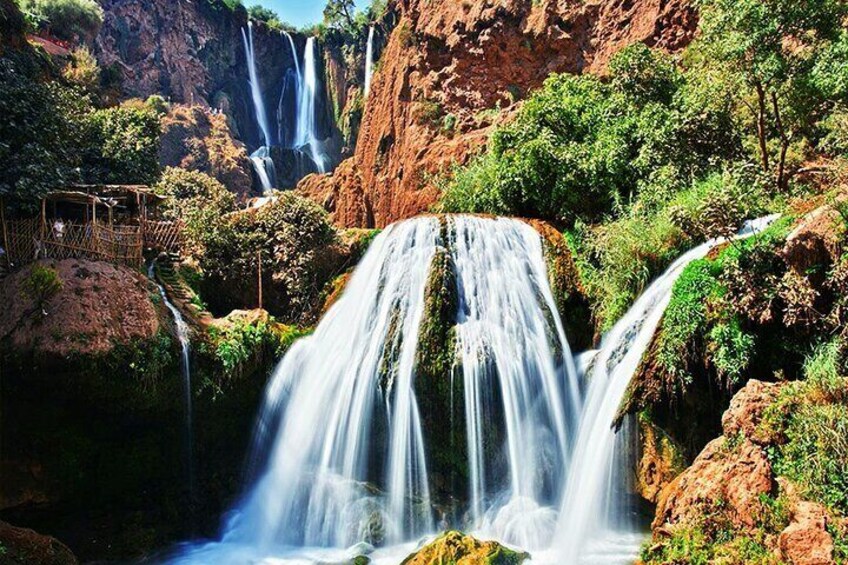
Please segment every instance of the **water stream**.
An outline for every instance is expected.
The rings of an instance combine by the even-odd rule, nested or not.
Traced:
[[[369,29],[366,52],[366,65],[365,70],[364,93],[365,97],[368,97],[370,90],[373,73],[374,59],[374,38],[375,28],[372,24]]]
[[[310,36],[306,41],[300,86],[299,99],[297,111],[297,121],[295,146],[299,148],[307,148],[312,159],[321,174],[327,172],[327,158],[323,151],[319,136],[317,114],[318,110],[319,80],[318,68],[319,60],[317,56],[316,39]]]
[[[181,361],[180,365],[183,387],[183,401],[185,409],[184,432],[184,444],[186,477],[188,488],[189,500],[193,502],[195,498],[194,471],[194,455],[192,394],[191,375],[191,345],[189,327],[181,313],[168,298],[167,294],[163,286],[156,281],[155,272],[156,265],[155,261],[151,261],[148,267],[148,276],[157,286],[162,300],[173,318],[177,338],[179,342],[181,351]]]
[[[542,240],[536,231],[522,221],[459,216],[443,220],[427,216],[391,225],[376,238],[339,301],[325,316],[313,335],[296,343],[278,366],[268,388],[255,431],[250,488],[230,515],[220,541],[186,548],[175,561],[195,563],[273,559],[281,563],[339,561],[367,552],[375,563],[399,563],[417,544],[447,527],[458,528],[532,552],[534,563],[633,563],[644,535],[631,507],[625,481],[633,464],[636,429],[629,419],[617,434],[612,425],[620,403],[670,300],[673,284],[688,263],[704,256],[722,241],[710,241],[683,255],[640,296],[632,308],[603,340],[600,349],[573,359],[549,284]],[[459,300],[453,328],[455,368],[443,383],[416,383],[416,357],[425,316],[426,290],[436,255],[448,253]],[[464,427],[465,447],[450,445],[449,460],[465,459],[467,497],[452,493],[450,503],[459,510],[445,514],[438,472],[445,456],[428,460],[427,430],[418,394],[436,395],[451,391],[443,419]],[[768,225],[772,217],[747,224],[738,237],[746,237]],[[460,422],[453,418],[455,402],[462,405]]]

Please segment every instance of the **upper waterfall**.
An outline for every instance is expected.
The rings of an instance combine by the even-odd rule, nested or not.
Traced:
[[[365,83],[364,81],[364,92],[365,98],[369,96],[373,72],[374,60],[374,38],[375,28],[372,24],[369,29],[366,52]]]
[[[302,72],[302,78],[299,84],[299,101],[297,110],[296,147],[307,147],[320,173],[327,172],[327,160],[322,148],[319,136],[317,114],[318,110],[319,80],[316,41],[314,37],[309,37],[306,42]]]
[[[249,79],[252,97],[256,118],[264,139],[264,145],[270,146],[273,141],[270,132],[270,127],[258,77],[254,48],[253,33],[253,25],[251,21],[248,21],[248,29],[247,33],[242,27],[242,37],[247,60]]]

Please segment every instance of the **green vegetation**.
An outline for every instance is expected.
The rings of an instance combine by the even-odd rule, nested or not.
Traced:
[[[93,40],[97,34],[103,22],[103,10],[95,0],[17,0],[18,4],[30,21],[59,39],[78,42],[87,42]]]
[[[33,208],[40,197],[48,191],[75,183],[149,183],[158,177],[159,117],[152,107],[138,101],[131,101],[116,107],[97,109],[94,104],[100,72],[87,51],[79,48],[62,76],[49,60],[24,44],[18,49],[8,49],[0,63],[0,111],[4,116],[0,129],[0,194],[9,196],[19,207]]]
[[[497,126],[486,151],[464,167],[455,167],[439,184],[444,192],[439,208],[447,212],[471,212],[543,218],[568,231],[593,309],[597,330],[608,330],[650,281],[684,250],[705,239],[735,232],[742,220],[779,208],[787,195],[804,190],[797,173],[819,155],[843,155],[847,150],[848,36],[840,27],[848,9],[843,1],[825,0],[801,6],[789,0],[700,0],[702,19],[699,37],[678,59],[636,43],[612,57],[608,77],[553,75],[527,99],[511,122]],[[735,364],[748,362],[752,345],[742,325],[728,318],[712,334],[717,359],[728,382],[739,377]],[[434,112],[418,112],[427,118]]]
[[[56,270],[48,266],[40,264],[36,264],[32,268],[29,274],[22,284],[22,291],[26,297],[35,302],[37,310],[42,311],[45,305],[50,299],[61,291],[64,285],[60,276]]]

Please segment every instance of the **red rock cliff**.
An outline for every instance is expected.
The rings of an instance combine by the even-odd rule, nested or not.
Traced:
[[[308,176],[298,188],[331,211],[337,223],[344,226],[377,227],[426,211],[439,196],[430,179],[454,162],[463,163],[484,144],[492,120],[482,110],[512,106],[553,72],[602,72],[611,55],[636,40],[675,52],[691,41],[698,19],[688,0],[483,0],[459,2],[455,0],[395,0],[392,5],[398,19],[381,59],[367,103],[354,157],[345,161],[332,176]]]

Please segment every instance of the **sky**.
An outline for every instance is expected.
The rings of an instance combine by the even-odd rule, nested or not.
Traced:
[[[327,0],[244,0],[245,6],[251,6],[258,3],[264,6],[272,9],[278,13],[282,21],[289,23],[299,28],[309,24],[315,24],[320,22],[323,18],[322,13]],[[357,8],[361,8],[368,5],[367,0],[357,0]]]

